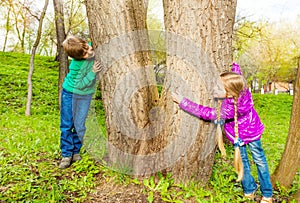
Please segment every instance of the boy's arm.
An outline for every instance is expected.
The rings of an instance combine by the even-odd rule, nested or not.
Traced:
[[[72,65],[72,70],[70,67],[70,74],[74,75],[71,77],[74,78],[74,86],[78,89],[85,89],[86,87],[90,87],[94,85],[95,83],[96,73],[95,73],[91,70],[88,72],[84,73],[82,68],[82,64],[77,64],[75,61]]]
[[[78,81],[77,85],[76,85],[78,89],[83,89],[87,87],[91,86],[96,82],[94,82],[96,77],[96,73],[95,73],[92,71],[88,72],[81,80],[82,81]]]
[[[96,77],[97,72],[98,73],[102,73],[104,71],[104,67],[102,66],[100,62],[95,60],[93,64],[92,70],[85,75],[86,76],[82,78],[82,87],[88,86],[92,85]]]

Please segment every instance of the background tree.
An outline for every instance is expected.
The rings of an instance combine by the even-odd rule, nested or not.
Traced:
[[[63,48],[62,44],[66,37],[65,27],[64,16],[64,1],[62,0],[53,0],[55,16],[56,31],[57,49],[57,59],[59,63],[59,70],[58,89],[58,98],[59,106],[60,106],[62,86],[62,84],[66,75],[68,72],[68,57],[66,53]]]
[[[17,51],[21,52],[26,53],[26,46],[25,48],[26,42],[26,34],[32,31],[31,25],[33,25],[34,17],[29,11],[30,11],[32,5],[34,5],[32,1],[28,0],[17,0],[19,1],[14,1],[14,6],[12,7],[12,11],[14,23],[14,27],[19,41],[16,45],[13,51]]]
[[[66,35],[70,34],[79,36],[85,39],[89,39],[89,32],[85,7],[83,3],[81,1],[75,0],[65,0],[63,6],[64,4],[64,17],[65,21]]]
[[[75,0],[69,0],[65,1],[61,0],[53,0],[55,17],[55,23],[56,39],[52,37],[51,41],[56,43],[57,51],[57,59],[59,62],[59,70],[58,89],[58,93],[59,107],[60,105],[60,99],[62,87],[62,84],[66,75],[68,72],[68,57],[63,48],[62,43],[68,34],[79,36],[85,39],[89,39],[89,32],[87,24],[87,17],[85,13],[85,9],[84,4],[79,1]],[[52,34],[51,30],[48,31]]]
[[[298,64],[297,71],[297,75],[294,86],[294,96],[292,109],[290,122],[290,126],[286,144],[281,160],[271,177],[274,187],[278,185],[275,184],[278,183],[282,186],[286,188],[290,188],[295,177],[300,168],[300,153],[299,149],[300,139],[300,130],[299,132],[300,124],[300,54],[299,50],[300,46],[300,40],[292,42],[297,51],[293,54],[297,54],[297,58],[289,59],[294,61]],[[298,193],[294,197],[300,202],[300,192],[298,189]]]
[[[44,27],[40,44],[38,51],[38,52],[40,55],[51,56],[56,56],[57,54],[57,46],[56,33],[56,29],[54,13],[49,13],[45,18],[43,27]]]
[[[41,17],[35,16],[36,18],[39,22],[38,31],[36,36],[36,40],[32,48],[32,52],[30,60],[30,67],[28,75],[28,81],[27,79],[28,89],[27,100],[25,114],[26,116],[30,116],[31,114],[31,110],[32,92],[32,77],[34,69],[34,60],[36,53],[37,48],[39,44],[41,38],[43,22],[46,12],[48,6],[49,0],[45,0],[45,2],[44,7],[40,16]]]
[[[300,153],[299,149],[300,139],[300,130],[299,132],[300,124],[300,86],[300,56],[298,59],[298,68],[297,79],[295,85],[295,91],[291,116],[289,132],[287,140],[283,154],[280,162],[271,177],[272,181],[275,187],[277,182],[281,184],[279,185],[288,188],[290,188],[298,170],[299,172],[300,160]],[[298,201],[299,199],[299,193],[298,195]]]
[[[5,52],[7,42],[8,38],[9,32],[11,29],[11,24],[10,20],[12,7],[12,0],[7,0],[9,1],[3,1],[3,5],[4,3],[7,9],[6,19],[5,28],[5,37],[2,51]],[[4,6],[3,7],[4,9]],[[4,14],[4,11],[3,12]]]

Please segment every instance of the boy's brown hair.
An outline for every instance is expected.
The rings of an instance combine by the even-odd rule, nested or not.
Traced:
[[[89,48],[87,41],[84,40],[78,37],[74,36],[68,36],[64,41],[62,44],[64,49],[69,56],[75,59],[83,59],[87,52]]]

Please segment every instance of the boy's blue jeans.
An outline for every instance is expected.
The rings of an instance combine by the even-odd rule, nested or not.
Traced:
[[[61,135],[60,140],[60,146],[62,154],[62,157],[69,157],[74,154],[78,154],[81,148],[84,135],[86,130],[85,123],[92,98],[92,94],[88,95],[82,95],[74,94],[63,89],[61,97],[60,124]]]
[[[267,161],[260,140],[258,140],[247,144],[240,147],[241,156],[244,167],[244,175],[242,180],[242,184],[244,191],[245,194],[249,194],[254,192],[257,188],[258,187],[250,171],[250,166],[247,154],[247,145],[249,146],[253,159],[257,167],[258,173],[258,179],[260,183],[260,189],[264,197],[269,198],[272,196],[272,186],[269,173]]]

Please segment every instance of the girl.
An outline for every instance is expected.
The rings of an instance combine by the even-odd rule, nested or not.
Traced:
[[[174,93],[172,95],[174,102],[179,103],[180,108],[189,113],[205,120],[215,120],[219,117],[224,120],[225,121],[224,128],[227,137],[234,145],[236,149],[240,150],[240,155],[242,163],[239,179],[241,179],[245,197],[251,199],[253,199],[258,188],[258,186],[250,172],[250,166],[247,154],[247,145],[250,150],[254,161],[258,170],[258,177],[260,184],[260,188],[263,196],[261,203],[272,203],[272,186],[268,169],[268,165],[265,156],[260,139],[264,129],[264,125],[262,124],[258,115],[253,106],[254,105],[250,91],[247,89],[245,80],[241,74],[240,68],[238,64],[234,63],[232,67],[232,72],[227,72],[220,75],[225,91],[217,92],[214,96],[218,98],[225,98],[222,103],[220,109],[220,114],[218,117],[217,112],[215,108],[206,107],[195,103],[186,98],[181,99],[182,97]],[[235,155],[235,159],[239,157]],[[215,123],[220,123],[219,121]]]

